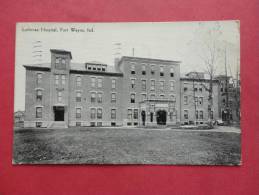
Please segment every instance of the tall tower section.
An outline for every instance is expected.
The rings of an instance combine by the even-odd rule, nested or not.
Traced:
[[[52,49],[50,50],[51,54],[51,83],[50,81],[51,88],[50,92],[51,100],[51,107],[52,111],[50,113],[52,114],[52,118],[54,122],[54,127],[55,125],[67,127],[68,126],[69,102],[69,82],[70,64],[72,57],[71,53],[72,52],[63,50]]]

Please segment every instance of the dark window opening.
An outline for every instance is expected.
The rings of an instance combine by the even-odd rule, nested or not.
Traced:
[[[54,117],[55,121],[64,121],[64,111],[65,113],[64,107],[54,107]]]
[[[129,122],[128,121],[127,126],[131,126],[132,124],[133,123]]]
[[[111,122],[111,126],[116,126],[116,123],[115,122]]]
[[[135,74],[135,70],[134,72],[132,69],[131,74]]]
[[[164,73],[162,72],[160,72],[160,76],[164,76]]]
[[[153,122],[153,114],[155,113],[151,112],[150,115],[150,122]]]
[[[142,75],[146,75],[146,71],[142,71]]]
[[[166,111],[162,110],[157,111],[157,115],[156,113],[157,117],[157,124],[160,125],[166,125],[166,118],[167,120],[166,115],[167,115]]]
[[[36,122],[36,126],[37,128],[42,127],[42,122]]]
[[[173,77],[174,77],[174,73],[170,73],[170,76]]]

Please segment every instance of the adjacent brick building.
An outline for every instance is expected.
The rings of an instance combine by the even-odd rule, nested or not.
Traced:
[[[25,127],[47,127],[90,126],[140,126],[175,125],[183,123],[189,124],[196,123],[205,123],[208,119],[208,91],[206,91],[204,86],[208,84],[209,80],[204,78],[202,74],[198,78],[194,78],[187,74],[186,77],[180,77],[180,61],[175,61],[124,56],[120,59],[116,59],[114,67],[100,62],[72,63],[72,52],[61,50],[51,50],[51,63],[24,65],[26,69],[26,87],[25,110]],[[219,89],[219,81],[213,80],[213,115],[216,120],[219,116],[219,103],[218,99]]]

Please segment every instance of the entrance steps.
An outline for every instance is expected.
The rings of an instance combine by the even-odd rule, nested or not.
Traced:
[[[50,128],[67,128],[68,127],[64,121],[55,121],[51,124]]]

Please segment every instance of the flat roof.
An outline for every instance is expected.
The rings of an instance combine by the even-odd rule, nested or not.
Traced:
[[[69,55],[72,60],[72,55],[70,51],[68,51],[60,49],[50,49],[50,52],[60,54],[69,54]]]
[[[165,60],[163,59],[149,58],[136,57],[130,56],[122,56],[119,63],[125,60],[136,60],[149,61],[158,62],[173,63],[181,63],[181,61]]]

